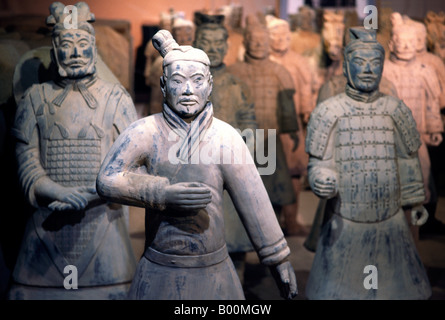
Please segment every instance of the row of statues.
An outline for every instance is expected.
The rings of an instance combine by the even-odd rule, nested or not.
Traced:
[[[151,43],[158,55],[153,61],[152,68],[157,64],[158,93],[162,99],[159,110],[139,119],[131,97],[122,85],[105,80],[97,67],[98,54],[95,44],[94,16],[85,2],[77,2],[78,26],[66,28],[66,6],[56,1],[51,6],[47,24],[52,27],[51,60],[56,71],[51,80],[33,84],[17,100],[17,109],[13,129],[19,181],[26,200],[32,208],[12,277],[8,299],[135,299],[168,300],[245,299],[243,288],[243,266],[246,252],[255,251],[261,263],[268,267],[282,297],[291,300],[298,294],[297,279],[289,259],[290,251],[285,235],[301,234],[302,226],[297,223],[298,199],[303,177],[307,177],[310,188],[320,199],[313,243],[307,247],[316,253],[305,290],[308,299],[427,299],[432,295],[429,281],[416,247],[414,229],[426,221],[428,213],[423,206],[431,201],[431,178],[427,146],[438,146],[442,140],[443,124],[440,114],[441,83],[436,70],[418,57],[424,53],[425,38],[417,47],[418,24],[396,13],[391,16],[393,25],[388,59],[375,31],[353,26],[348,29],[349,42],[343,46],[338,37],[344,27],[336,15],[325,18],[329,26],[321,38],[333,33],[336,41],[327,44],[331,64],[324,74],[315,73],[306,57],[291,50],[291,31],[288,22],[273,16],[248,15],[243,36],[243,59],[227,66],[225,62],[230,34],[224,24],[224,16],[196,12],[193,26],[183,21],[180,26],[193,30],[193,38],[162,29],[155,34]],[[145,208],[145,243],[143,256],[134,257],[129,235],[129,210],[131,206]],[[373,264],[379,271],[379,290],[369,290],[363,286],[363,269]],[[321,75],[325,80],[323,86],[316,84]],[[325,91],[323,99],[314,94]],[[78,290],[69,289],[75,281]],[[272,163],[273,171],[265,173]]]

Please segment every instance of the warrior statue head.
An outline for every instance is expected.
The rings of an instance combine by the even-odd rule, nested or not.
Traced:
[[[195,35],[195,39],[194,46],[204,51],[207,55],[210,61],[211,68],[216,68],[222,65],[228,49],[228,31],[224,25],[225,15],[209,15],[199,12],[195,12],[194,22],[197,27]]]
[[[349,28],[350,36],[350,42],[345,46],[344,53],[343,73],[347,79],[349,86],[359,91],[368,93],[376,91],[378,88],[382,75],[385,53],[384,49],[380,43],[376,40],[376,32],[373,28],[368,30],[362,27]]]
[[[273,54],[284,55],[288,51],[290,47],[291,37],[291,32],[289,23],[285,20],[277,18],[269,14],[266,18],[268,30],[269,30],[270,48]]]
[[[260,16],[253,14],[249,14],[246,18],[246,25],[244,33],[244,41],[243,43],[246,50],[246,55],[253,59],[260,60],[266,59],[269,55],[269,32],[265,24],[265,21],[262,21]]]
[[[208,57],[205,52],[201,50],[188,45],[180,46],[173,38],[170,32],[166,30],[160,30],[153,36],[152,41],[154,46],[159,52],[163,58],[163,74],[161,77],[161,88],[165,103],[177,114],[186,121],[192,121],[204,108],[209,101],[212,90],[213,82],[210,70],[210,62]]]
[[[417,52],[417,31],[415,25],[411,23],[398,12],[394,12],[391,16],[391,21],[392,27],[391,34],[391,38],[388,44],[389,49],[393,60],[409,61],[413,60],[416,56]]]
[[[95,22],[95,15],[91,13],[88,5],[84,2],[80,2],[74,5],[66,6],[59,2],[54,2],[50,7],[50,15],[46,20],[47,26],[53,26],[52,37],[52,42],[53,48],[52,57],[57,65],[59,75],[64,78],[78,79],[96,73],[97,50],[95,42],[95,32],[91,22]]]
[[[328,10],[323,11],[323,24],[321,32],[322,39],[323,45],[324,50],[330,59],[334,61],[337,61],[341,59],[342,52],[344,39],[344,30],[345,26],[344,21],[344,13],[341,11],[337,12]]]

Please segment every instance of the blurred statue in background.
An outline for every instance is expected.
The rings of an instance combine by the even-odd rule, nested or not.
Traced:
[[[264,142],[266,153],[273,152],[276,162],[276,170],[271,174],[261,176],[281,223],[282,206],[296,203],[295,193],[287,164],[281,136],[286,135],[294,142],[292,152],[297,149],[299,141],[298,133],[299,129],[296,111],[294,103],[295,86],[291,75],[285,67],[269,59],[269,32],[266,26],[262,23],[257,15],[249,15],[246,20],[246,28],[244,38],[244,45],[246,49],[244,61],[236,63],[228,67],[229,71],[247,83],[254,98],[255,113],[259,129],[264,129]],[[269,133],[277,133],[269,143]],[[275,146],[275,150],[267,151],[268,145]]]
[[[320,46],[321,40],[320,33],[316,32],[315,21],[315,10],[310,7],[305,5],[300,7],[296,16],[296,26],[295,30],[291,32],[290,48],[297,53],[303,55],[307,55],[312,50]]]
[[[438,146],[427,146],[431,164],[431,176],[430,186],[431,198],[428,204],[424,204],[429,214],[428,221],[420,227],[419,231],[421,236],[428,234],[445,234],[445,225],[440,220],[436,218],[436,211],[438,199],[437,193],[439,186],[439,178],[438,178],[443,167],[445,145],[442,143]],[[439,107],[441,111],[442,122],[444,120],[445,102],[445,64],[439,56],[427,51],[427,32],[426,27],[423,23],[412,20],[405,16],[403,20],[413,24],[416,28],[417,41],[416,46],[417,51],[416,60],[422,64],[431,66],[437,76],[439,91]],[[442,131],[442,141],[444,134]]]
[[[243,55],[245,50],[243,44],[243,32],[244,32],[242,24],[243,14],[243,7],[240,5],[234,4],[223,6],[217,10],[217,13],[225,16],[224,22],[225,26],[228,31],[228,41],[227,39],[228,46],[227,53],[224,59],[224,63],[228,66],[238,61],[242,61],[244,57]]]
[[[435,200],[433,180],[431,174],[431,164],[427,146],[438,146],[442,141],[443,124],[440,113],[439,101],[440,91],[440,84],[436,73],[430,65],[422,63],[417,59],[417,52],[416,48],[418,43],[416,26],[408,20],[404,19],[398,12],[394,12],[391,17],[392,25],[392,30],[391,41],[389,42],[390,58],[386,60],[383,75],[392,81],[396,88],[399,96],[412,111],[422,143],[419,150],[419,155],[424,183],[425,193],[425,204]]]
[[[306,58],[294,52],[290,48],[290,39],[291,33],[288,21],[269,15],[266,17],[270,38],[270,59],[275,62],[283,66],[288,70],[292,77],[296,91],[294,95],[294,103],[300,128],[303,128],[301,119],[305,117],[307,111],[309,113],[313,110],[312,79],[312,73],[308,66],[308,62]],[[298,222],[298,215],[299,195],[302,188],[303,179],[307,176],[307,165],[308,157],[304,149],[304,145],[302,142],[295,151],[292,151],[294,146],[294,141],[287,135],[282,135],[281,138],[289,169],[289,175],[291,176],[297,202],[292,204],[283,206],[283,212],[285,223],[285,230],[287,235],[306,235],[307,231],[305,227]],[[304,135],[303,130],[299,130],[299,140],[304,142]]]
[[[380,93],[378,89],[384,62],[384,49],[376,40],[376,31],[362,28],[350,28],[350,41],[345,48],[343,69],[348,81],[344,93],[332,97],[317,105],[312,114],[307,129],[306,149],[310,157],[308,171],[310,185],[315,194],[322,199],[328,199],[324,221],[306,288],[306,296],[310,299],[428,299],[432,292],[427,275],[416,248],[409,224],[418,225],[426,220],[427,214],[421,205],[425,198],[418,153],[421,142],[412,113],[402,100]]]
[[[128,207],[103,201],[96,192],[96,178],[102,161],[115,139],[129,124],[137,119],[135,108],[129,94],[120,84],[110,83],[97,77],[96,68],[97,53],[94,28],[90,23],[95,20],[86,3],[80,2],[75,5],[72,14],[77,14],[77,27],[69,25],[65,27],[69,12],[61,2],[55,2],[50,7],[51,14],[46,21],[53,29],[52,37],[53,45],[52,57],[58,69],[58,76],[50,81],[30,87],[19,102],[13,132],[17,140],[16,151],[19,178],[24,194],[35,210],[29,220],[13,275],[14,282],[9,293],[9,299],[125,299],[136,268],[136,263],[128,232],[129,215]]]

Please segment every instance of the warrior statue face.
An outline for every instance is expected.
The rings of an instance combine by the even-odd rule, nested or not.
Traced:
[[[409,61],[413,59],[416,55],[416,50],[417,38],[416,33],[414,28],[406,28],[400,27],[394,32],[392,37],[388,45],[390,50],[395,56],[398,60]]]
[[[323,46],[325,51],[331,60],[336,61],[340,60],[342,58],[343,50],[344,25],[343,22],[334,21],[332,22],[325,22],[323,26],[322,33],[321,31],[323,42]]]
[[[179,116],[185,120],[193,120],[196,115],[205,108],[212,90],[212,82],[209,67],[202,63],[197,61],[176,60],[164,67],[164,74],[161,80],[161,88],[165,101]]]
[[[97,52],[95,44],[95,37],[86,31],[79,29],[68,29],[60,31],[53,39],[53,45],[55,53],[55,56],[58,67],[58,71],[61,77],[76,78],[81,78],[95,72],[95,67]]]
[[[253,58],[256,59],[262,60],[267,58],[269,54],[269,35],[267,30],[260,28],[256,28],[247,32],[244,42],[247,54]]]
[[[204,51],[207,55],[210,61],[210,66],[213,68],[222,65],[223,61],[228,49],[227,39],[228,35],[225,29],[220,27],[210,28],[205,27],[203,28],[199,28],[197,34],[196,33],[195,47],[200,49]]]
[[[372,92],[378,89],[382,74],[384,57],[382,53],[378,50],[374,50],[371,48],[359,48],[347,54],[344,64],[344,73],[351,87],[363,92]]]
[[[288,25],[281,24],[276,26],[269,29],[270,37],[270,47],[273,52],[280,53],[284,53],[289,49],[290,43],[291,38],[290,29]]]
[[[194,31],[193,27],[189,26],[182,26],[180,27],[174,27],[172,31],[172,34],[178,44],[183,45],[192,45],[194,38]]]

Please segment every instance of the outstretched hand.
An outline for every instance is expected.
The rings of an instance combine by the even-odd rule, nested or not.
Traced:
[[[289,261],[285,261],[276,265],[270,266],[271,273],[280,291],[280,294],[282,298],[289,300],[293,299],[298,293],[297,283],[295,273],[292,266]]]
[[[202,183],[194,182],[182,182],[171,185],[166,188],[166,204],[169,208],[180,211],[193,211],[206,208],[206,207],[211,201],[212,197],[210,189]]]

